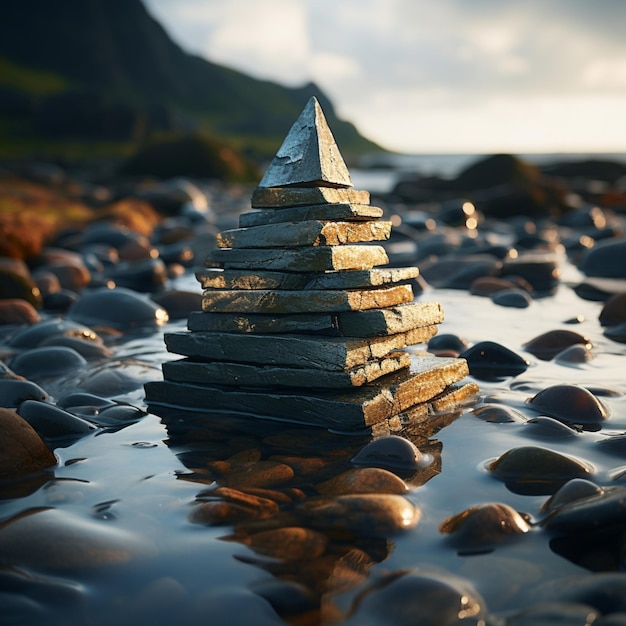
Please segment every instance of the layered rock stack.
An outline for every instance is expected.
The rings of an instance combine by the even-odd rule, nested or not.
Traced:
[[[369,192],[352,189],[351,178],[316,99],[312,98],[293,126],[252,197],[253,211],[240,215],[239,228],[219,233],[216,248],[208,256],[205,270],[196,274],[203,290],[202,310],[191,314],[187,331],[165,334],[167,350],[186,358],[163,363],[164,380],[145,385],[148,405],[169,405],[200,411],[226,411],[297,422],[351,432],[398,424],[424,417],[429,411],[445,409],[477,392],[475,384],[455,385],[469,373],[465,360],[412,355],[405,348],[429,341],[444,318],[439,303],[415,303],[411,283],[418,275],[418,268],[379,268],[389,262],[384,247],[375,243],[389,238],[392,224],[382,220],[382,210],[369,204]]]

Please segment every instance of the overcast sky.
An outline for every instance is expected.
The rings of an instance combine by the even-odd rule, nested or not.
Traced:
[[[257,77],[295,87],[314,80],[330,98],[340,116],[354,123],[363,134],[387,148],[412,153],[449,152],[626,152],[626,0],[143,0],[148,8],[183,49]]]

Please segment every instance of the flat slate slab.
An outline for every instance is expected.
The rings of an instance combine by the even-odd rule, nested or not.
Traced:
[[[345,222],[328,222],[314,220],[303,222],[288,222],[278,225],[266,225],[234,229],[223,231],[217,234],[216,240],[218,248],[288,248],[304,246],[336,246],[345,244],[385,240],[389,238],[391,231],[391,222],[385,221]]]
[[[335,204],[305,205],[301,207],[293,207],[277,209],[257,210],[239,215],[239,227],[249,227],[272,224],[315,220],[350,221],[362,221],[380,218],[383,214],[383,209],[365,204],[338,203]]]
[[[440,304],[436,302],[417,303],[410,302],[387,308],[379,308],[371,307],[369,311],[363,307],[359,310],[339,313],[338,318],[340,331],[343,335],[360,337],[367,336],[377,336],[388,335],[407,331],[415,328],[439,324],[443,322],[443,310]]]
[[[221,265],[226,269],[277,270],[300,272],[303,268],[313,272],[321,272],[333,270],[358,270],[371,269],[375,266],[388,264],[389,260],[383,246],[365,245],[351,245],[308,247],[296,249],[217,249],[210,252],[205,263],[209,266]]]
[[[165,380],[210,385],[289,387],[308,389],[312,388],[331,389],[358,387],[391,373],[410,366],[411,358],[407,352],[397,351],[380,359],[376,359],[346,371],[329,371],[301,368],[256,365],[237,363],[213,362],[202,362],[185,359],[163,363],[162,367]]]
[[[297,335],[267,335],[197,332],[186,332],[166,333],[164,337],[166,346],[169,352],[195,358],[231,362],[252,363],[262,365],[277,365],[319,370],[342,371],[352,369],[373,359],[379,359],[394,351],[416,344],[426,342],[436,334],[437,326],[418,329],[386,337],[370,338],[355,338]]]
[[[419,271],[416,266],[406,268],[377,268],[365,270],[317,272],[305,272],[254,271],[243,269],[233,269],[205,268],[196,272],[195,276],[203,288],[226,289],[285,289],[289,290],[306,289],[362,289],[397,284],[408,283],[419,276]]]
[[[370,192],[362,190],[322,187],[256,187],[252,193],[251,204],[252,208],[282,208],[309,205],[346,203],[351,204],[361,204],[366,205],[370,203]]]
[[[399,285],[395,286],[366,290],[224,290],[209,289],[203,292],[202,301],[203,312],[266,313],[282,314],[357,311],[385,307],[391,307],[398,304],[412,302],[414,296],[410,285]],[[404,329],[409,330],[410,326]]]
[[[295,314],[275,315],[257,314],[207,313],[199,311],[190,312],[187,326],[190,331],[202,331],[244,333],[317,333],[335,336],[340,334],[337,317],[332,314]]]

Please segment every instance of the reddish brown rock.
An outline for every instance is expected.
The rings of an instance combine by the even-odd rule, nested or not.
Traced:
[[[56,464],[56,459],[54,455],[47,447],[33,428],[14,411],[0,407],[0,479],[9,478],[16,478],[31,473],[46,469]]]

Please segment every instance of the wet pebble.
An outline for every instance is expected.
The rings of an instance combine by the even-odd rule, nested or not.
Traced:
[[[27,400],[45,400],[49,398],[47,392],[38,385],[30,381],[24,380],[7,379],[3,378],[0,381],[0,407],[13,408],[17,407],[23,402]]]
[[[487,297],[492,296],[499,292],[518,288],[519,287],[515,282],[495,276],[486,276],[475,279],[470,286],[469,292],[473,295]]]
[[[381,581],[377,585],[365,590],[360,596],[346,622],[346,626],[413,626],[417,624],[432,626],[447,626],[457,624],[479,625],[486,623],[487,610],[486,603],[468,581],[445,573],[428,573],[415,570],[407,572],[398,572]]]
[[[0,407],[0,478],[15,478],[43,470],[56,465],[56,458],[31,425],[14,411]]]
[[[316,486],[316,490],[323,495],[341,495],[346,494],[381,493],[402,495],[408,492],[408,487],[404,481],[395,474],[387,470],[376,467],[363,467],[346,471]]]
[[[358,536],[383,537],[413,528],[420,520],[421,512],[403,496],[384,494],[354,494],[331,497],[312,498],[301,503],[296,510],[305,515],[306,524],[316,529],[353,534]]]
[[[192,311],[202,311],[202,296],[200,292],[195,292],[176,290],[171,290],[152,295],[152,300],[162,307],[166,310],[171,320],[188,318]]]
[[[494,547],[515,537],[526,533],[531,529],[527,519],[507,504],[497,503],[488,503],[471,507],[443,521],[438,528],[441,533],[449,536],[449,542],[463,554],[473,554],[492,551]]]
[[[328,541],[327,536],[317,531],[301,527],[284,527],[260,532],[252,535],[241,541],[259,554],[277,559],[290,561],[311,560],[319,557],[325,552]]]
[[[527,308],[532,304],[532,298],[528,293],[519,289],[510,289],[499,291],[491,296],[491,299],[494,304],[501,306],[513,308],[521,308],[519,309]]]
[[[522,494],[547,495],[552,494],[570,479],[575,478],[590,478],[593,473],[593,469],[589,464],[570,456],[543,447],[523,446],[509,450],[488,465],[487,469],[496,478],[504,482],[511,491]]]
[[[413,471],[427,465],[432,460],[421,453],[415,444],[400,436],[393,435],[373,440],[362,448],[352,459],[353,464],[360,467],[377,467],[385,469],[402,471]]]
[[[567,482],[560,488],[541,506],[541,511],[551,513],[564,506],[578,500],[594,496],[598,496],[604,494],[604,489],[589,480],[576,478]]]
[[[525,434],[530,437],[545,440],[564,440],[576,438],[579,432],[560,421],[550,417],[544,416],[539,416],[527,420],[526,425]]]
[[[541,391],[527,401],[527,405],[532,409],[570,424],[592,425],[604,422],[609,416],[608,409],[595,395],[585,388],[574,385],[563,384],[549,387]]]
[[[560,281],[558,264],[554,257],[550,254],[546,255],[539,253],[529,253],[520,256],[516,259],[505,260],[501,270],[499,276],[506,279],[512,279],[509,277],[521,277],[531,285],[533,293],[552,293],[558,286]]]
[[[79,295],[72,291],[63,289],[58,292],[47,294],[43,300],[43,308],[48,312],[65,313],[70,307],[73,304],[79,300]]]
[[[97,430],[96,426],[90,422],[51,404],[34,400],[29,400],[22,403],[17,410],[18,414],[29,423],[48,444],[52,444],[60,439],[69,443],[79,437],[92,433]]]
[[[623,323],[616,326],[612,326],[606,329],[603,334],[605,336],[613,341],[620,343],[626,343],[626,323]]]
[[[122,288],[108,289],[104,288],[96,290],[82,296],[80,300],[70,307],[68,314],[68,318],[81,324],[110,326],[115,329],[126,330],[134,328],[159,326],[169,321],[166,311],[155,303],[130,290]]]
[[[60,376],[74,372],[86,365],[87,361],[74,349],[62,346],[51,346],[30,349],[15,356],[10,360],[9,364],[16,373],[31,379],[39,379],[52,376]]]
[[[55,336],[63,336],[96,337],[96,334],[89,328],[81,324],[68,320],[54,318],[42,321],[30,327],[19,332],[12,337],[9,344],[12,348],[27,349],[39,347],[45,341]]]
[[[42,302],[42,296],[38,287],[29,272],[25,273],[22,271],[0,265],[0,299],[13,299],[24,300],[37,309],[41,308]]]
[[[90,284],[92,278],[91,273],[82,261],[63,263],[64,262],[49,263],[42,268],[56,275],[62,288],[71,291],[79,293]]]
[[[114,403],[116,404],[99,409],[96,415],[88,419],[99,426],[107,427],[111,427],[133,423],[138,421],[147,415],[146,412],[132,405],[123,403]],[[75,415],[75,411],[70,411]]]
[[[554,361],[560,365],[571,367],[578,367],[587,363],[593,360],[594,356],[593,352],[588,347],[581,345],[576,345],[568,348],[557,354]]]
[[[599,320],[602,326],[615,326],[626,323],[626,292],[623,293],[615,294],[606,301],[599,315]]]
[[[5,324],[26,324],[30,325],[35,324],[41,320],[41,316],[32,304],[26,300],[12,298],[0,300],[0,325]]]
[[[70,348],[78,353],[84,358],[88,360],[93,359],[103,359],[113,357],[113,351],[103,344],[99,338],[96,340],[64,335],[60,336],[52,336],[42,342],[39,347],[48,347],[53,346]]]
[[[445,352],[447,355],[451,353],[456,356],[468,348],[468,342],[456,335],[443,333],[437,335],[429,340],[428,345],[428,351],[434,354],[439,355]]]
[[[524,345],[525,350],[529,352],[538,359],[548,361],[567,348],[572,346],[579,345],[586,347],[591,347],[591,341],[586,337],[578,333],[567,330],[552,330],[535,337]]]
[[[284,484],[292,480],[294,476],[293,468],[283,463],[268,460],[256,463],[252,463],[245,469],[230,473],[220,482],[224,486],[235,488],[248,487],[271,487]]]
[[[267,519],[271,517],[275,514],[268,511],[258,510],[253,507],[231,501],[219,500],[212,500],[214,501],[199,502],[195,504],[189,518],[192,523],[210,526],[233,525],[253,520]]]
[[[480,380],[497,380],[505,377],[516,376],[526,371],[529,366],[529,362],[511,350],[497,343],[489,341],[485,341],[476,344],[463,352],[459,356],[467,361],[471,375]]]
[[[626,278],[626,239],[601,242],[586,252],[580,265],[580,270],[588,276],[594,277],[615,278]]]
[[[526,422],[527,418],[523,414],[516,410],[505,405],[487,403],[475,407],[471,410],[471,414],[485,421],[495,423],[511,423],[515,422],[522,423]]]
[[[123,288],[139,292],[149,293],[157,290],[165,285],[168,279],[167,268],[161,259],[152,259],[130,263],[121,263],[109,269],[106,273],[106,278],[114,281],[118,288]]]

